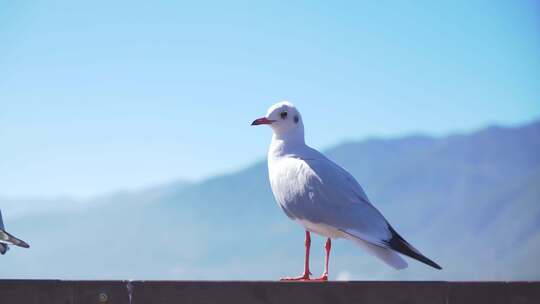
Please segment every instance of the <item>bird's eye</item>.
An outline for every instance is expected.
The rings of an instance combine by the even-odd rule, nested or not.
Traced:
[[[281,119],[286,119],[287,117],[287,112],[285,111],[283,112],[281,112],[280,115]]]

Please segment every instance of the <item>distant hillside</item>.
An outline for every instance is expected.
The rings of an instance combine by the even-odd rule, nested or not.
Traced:
[[[411,260],[408,270],[398,272],[390,269],[355,246],[344,241],[335,242],[330,275],[354,279],[437,279],[482,280],[540,279],[540,121],[523,127],[513,128],[492,127],[470,134],[436,138],[421,136],[345,143],[327,151],[327,155],[349,170],[364,187],[369,197],[403,236],[427,255],[443,266],[444,271],[435,271]],[[192,184],[169,185],[141,193],[130,193],[98,198],[84,204],[69,201],[70,208],[46,208],[48,202],[17,201],[21,207],[41,204],[42,214],[26,213],[10,220],[8,213],[4,213],[6,227],[29,242],[32,247],[28,250],[13,250],[0,258],[2,265],[1,278],[25,278],[30,277],[95,279],[99,278],[148,279],[272,279],[301,272],[303,255],[303,233],[301,228],[288,220],[274,202],[268,182],[265,162],[259,162],[241,171]],[[313,271],[322,270],[322,238],[316,238],[313,247]]]

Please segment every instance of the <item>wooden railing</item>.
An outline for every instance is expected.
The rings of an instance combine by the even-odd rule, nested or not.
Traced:
[[[222,304],[233,303],[293,303],[297,304],[340,303],[360,303],[431,304],[480,304],[484,303],[495,304],[540,304],[540,282],[457,282],[367,281],[314,283],[253,281],[72,281],[50,280],[0,280],[0,304],[44,304],[48,303],[69,304],[137,304],[218,303]]]

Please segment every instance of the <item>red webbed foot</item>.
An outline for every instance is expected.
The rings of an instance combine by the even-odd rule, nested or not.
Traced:
[[[328,281],[328,275],[327,273],[323,273],[319,278],[310,279],[313,281],[324,282]]]
[[[280,279],[280,281],[311,281],[310,274],[312,273],[304,273],[303,275],[295,277],[285,277]]]

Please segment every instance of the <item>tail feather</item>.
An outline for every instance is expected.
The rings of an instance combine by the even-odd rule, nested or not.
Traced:
[[[407,268],[408,264],[402,257],[391,249],[376,245],[370,243],[354,236],[350,234],[346,234],[345,237],[351,240],[357,244],[369,253],[379,258],[383,261],[388,265],[398,270],[402,269]]]
[[[439,270],[443,268],[422,254],[405,240],[389,225],[388,225],[392,235],[391,239],[387,241],[388,246],[392,249],[400,253],[417,260]]]

